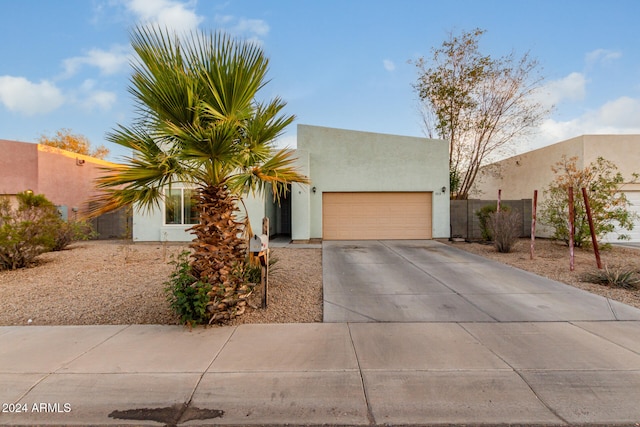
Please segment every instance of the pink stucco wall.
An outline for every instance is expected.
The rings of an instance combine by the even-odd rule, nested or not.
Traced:
[[[29,189],[38,194],[43,194],[56,205],[68,206],[70,216],[72,208],[77,207],[80,214],[86,210],[89,198],[96,193],[94,186],[94,180],[104,172],[100,168],[111,164],[111,163],[90,157],[38,144],[0,140],[0,194],[7,194],[11,195]]]
[[[38,179],[37,145],[35,144],[4,140],[0,140],[0,194],[15,194],[30,189],[36,191]]]

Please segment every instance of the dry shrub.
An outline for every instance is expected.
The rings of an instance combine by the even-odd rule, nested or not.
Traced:
[[[502,211],[491,213],[489,216],[489,226],[493,239],[494,246],[498,252],[505,253],[510,252],[518,241],[521,231],[522,224],[519,212],[514,210],[500,210]]]

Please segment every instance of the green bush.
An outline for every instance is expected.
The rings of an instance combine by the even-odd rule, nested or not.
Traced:
[[[65,222],[60,216],[56,206],[43,195],[37,195],[27,191],[16,195],[17,206],[13,207],[8,198],[0,198],[0,270],[22,268],[31,265],[37,256],[45,252],[61,250],[74,241],[81,240],[86,240],[94,235],[92,228],[88,223],[80,221]]]
[[[78,241],[84,241],[96,236],[96,234],[91,224],[85,221],[66,221],[60,220],[56,229],[53,247],[50,249],[53,251],[58,251],[62,250],[72,243]]]
[[[568,217],[569,208],[568,191],[569,187],[573,187],[575,220],[574,225],[574,244],[577,248],[591,244],[591,233],[581,188],[586,188],[588,192],[589,203],[596,236],[599,242],[608,233],[614,232],[618,229],[632,230],[638,216],[629,209],[630,204],[624,193],[619,191],[621,185],[630,181],[622,176],[615,164],[601,157],[584,168],[579,168],[576,157],[568,158],[564,156],[551,168],[555,175],[554,179],[545,191],[545,200],[541,206],[540,222],[554,228],[554,238],[569,244],[570,232]],[[618,240],[628,240],[630,236],[620,233]],[[638,175],[634,174],[631,178],[631,182],[637,182]]]
[[[9,269],[16,269],[26,267],[33,263],[36,257],[42,253],[49,251],[55,246],[56,233],[61,222],[59,215],[55,206],[42,195],[35,195],[29,191],[17,194],[18,207],[13,208],[8,198],[0,198],[0,270]]]
[[[184,251],[178,256],[177,260],[171,261],[175,266],[175,270],[171,275],[169,280],[165,283],[165,290],[170,307],[175,314],[179,317],[181,323],[191,327],[198,324],[203,324],[208,322],[210,314],[207,310],[207,306],[210,300],[209,293],[212,288],[210,284],[200,281],[193,276],[189,260],[189,251]]]

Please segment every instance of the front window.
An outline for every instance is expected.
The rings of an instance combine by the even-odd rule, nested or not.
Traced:
[[[182,225],[197,224],[199,220],[197,209],[197,190],[185,188],[173,188],[165,191],[165,224],[170,225]]]

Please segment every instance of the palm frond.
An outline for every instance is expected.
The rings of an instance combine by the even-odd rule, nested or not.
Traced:
[[[256,94],[264,84],[265,77],[268,69],[268,60],[259,46],[250,42],[241,42],[219,32],[206,37],[198,38],[194,43],[190,51],[192,62],[197,63],[200,77],[207,88],[206,111],[213,121],[230,119],[239,120],[249,119],[253,112],[252,104]]]
[[[271,158],[261,165],[257,165],[252,168],[248,172],[238,173],[228,179],[227,183],[230,189],[238,194],[253,194],[255,193],[264,194],[270,185],[275,199],[279,202],[284,193],[288,184],[293,183],[309,184],[309,178],[301,174],[295,164],[294,150],[282,149],[275,153]]]
[[[93,201],[107,207],[117,207],[125,203],[136,203],[146,210],[158,205],[165,187],[175,182],[189,182],[201,187],[226,184],[237,192],[263,191],[266,185],[272,185],[277,196],[288,182],[308,182],[295,170],[291,153],[282,151],[272,156],[274,141],[295,118],[282,114],[285,104],[279,97],[263,104],[255,101],[257,92],[264,86],[269,62],[259,45],[234,39],[223,33],[195,33],[185,40],[166,30],[148,26],[139,26],[131,32],[131,43],[139,59],[133,65],[130,92],[135,98],[138,116],[131,127],[120,126],[108,135],[108,140],[132,150],[133,154],[122,164],[108,170],[97,182],[98,188],[106,192]],[[114,201],[107,203],[104,197],[112,197]]]

